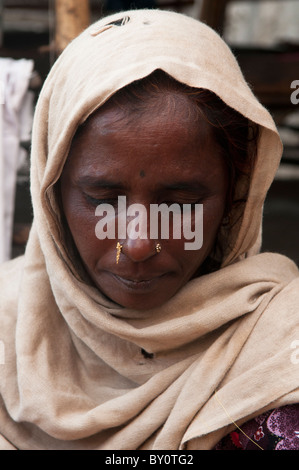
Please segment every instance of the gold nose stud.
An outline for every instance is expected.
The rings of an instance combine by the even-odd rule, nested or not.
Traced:
[[[157,243],[156,246],[156,253],[160,253],[162,249],[161,245],[159,244],[161,243]]]
[[[119,260],[122,249],[123,246],[118,242],[116,246],[116,264],[120,263],[119,262]]]

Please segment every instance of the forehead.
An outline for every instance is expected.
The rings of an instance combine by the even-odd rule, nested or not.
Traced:
[[[127,98],[119,100],[117,96],[114,96],[92,114],[82,126],[78,130],[74,139],[74,145],[80,137],[84,140],[96,135],[104,137],[116,131],[120,133],[126,132],[132,129],[140,129],[142,126],[148,133],[152,127],[153,132],[158,132],[157,125],[159,122],[165,126],[162,130],[169,132],[175,127],[186,133],[191,137],[200,136],[204,139],[211,134],[212,127],[203,116],[197,105],[185,94],[181,91],[168,91],[160,92],[156,94],[143,95],[139,102],[130,100]]]
[[[82,127],[83,132],[96,130],[100,132],[104,135],[115,127],[127,128],[131,125],[135,128],[140,124],[150,126],[152,119],[159,120],[165,124],[178,125],[183,128],[189,129],[193,128],[192,124],[199,121],[201,114],[199,109],[193,101],[185,94],[181,91],[163,90],[163,88],[156,93],[142,94],[139,98],[121,95],[116,94],[90,116]],[[200,123],[202,128],[204,123]]]
[[[138,105],[129,101],[120,103],[116,100],[111,99],[89,117],[85,124],[78,131],[73,141],[66,166],[74,172],[82,174],[111,172],[115,173],[132,174],[135,170],[139,172],[147,168],[160,173],[162,168],[164,172],[172,173],[191,172],[201,167],[201,171],[214,171],[216,160],[219,160],[219,149],[213,138],[212,127],[203,117],[197,107],[187,96],[182,93],[168,91],[154,96],[147,97]]]

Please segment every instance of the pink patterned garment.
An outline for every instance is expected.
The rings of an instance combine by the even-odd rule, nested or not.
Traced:
[[[219,442],[214,450],[299,450],[299,404],[295,405],[290,405],[273,410],[258,416],[250,421],[241,426],[242,432],[237,428]]]

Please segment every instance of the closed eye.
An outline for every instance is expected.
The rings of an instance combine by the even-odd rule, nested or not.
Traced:
[[[183,209],[185,205],[189,206],[193,209],[195,208],[196,204],[202,204],[203,200],[202,197],[201,199],[194,201],[187,201],[187,200],[182,202],[180,201],[163,201],[162,204],[166,204],[169,207],[174,204],[179,206]]]
[[[88,203],[95,207],[102,204],[109,204],[113,206],[114,208],[118,203],[118,198],[112,197],[114,198],[96,198],[84,193],[84,196],[87,202]]]

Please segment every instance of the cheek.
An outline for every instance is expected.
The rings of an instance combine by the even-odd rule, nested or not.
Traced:
[[[203,204],[202,209],[195,214],[192,219],[192,224],[189,230],[187,230],[188,236],[188,240],[185,240],[186,254],[191,252],[191,259],[187,260],[193,264],[200,264],[210,253],[214,246],[218,231],[222,222],[223,216],[224,216],[225,204],[222,197],[215,197],[207,201]]]
[[[203,246],[208,253],[213,249],[216,238],[224,216],[225,210],[225,198],[215,198],[215,200],[211,201],[204,206],[203,239]]]
[[[62,192],[62,204],[67,223],[75,244],[79,252],[84,263],[88,264],[92,263],[95,258],[95,255],[100,255],[99,250],[103,250],[103,242],[99,242],[96,236],[95,231],[97,220],[95,214],[95,210],[86,207],[85,205],[75,192],[69,191]]]
[[[182,276],[182,280],[189,280],[209,255],[213,249],[219,228],[221,224],[224,212],[225,205],[222,198],[214,198],[203,204],[203,209],[202,213],[198,212],[197,215],[192,217],[191,224],[186,222],[186,232],[182,226],[182,233],[189,234],[179,240],[173,239],[161,241],[167,251],[177,260],[181,268]]]

